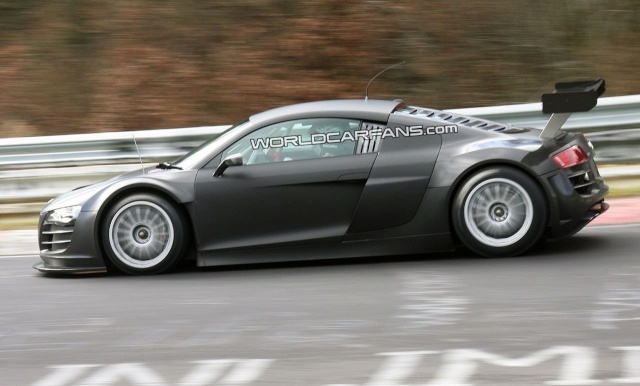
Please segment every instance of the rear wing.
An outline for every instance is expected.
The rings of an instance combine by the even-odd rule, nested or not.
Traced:
[[[594,108],[597,104],[597,98],[605,92],[605,81],[602,77],[595,80],[555,83],[555,90],[551,93],[544,93],[542,96],[543,113],[552,114],[547,124],[541,133],[539,138],[550,139],[554,138],[562,126],[573,112],[585,112]]]

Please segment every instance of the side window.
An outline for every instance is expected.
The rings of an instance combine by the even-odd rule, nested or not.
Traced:
[[[362,122],[358,120],[338,118],[315,118],[288,121],[270,125],[259,129],[243,138],[224,151],[222,157],[238,153],[242,154],[244,164],[248,165],[309,159],[350,155],[363,152]]]

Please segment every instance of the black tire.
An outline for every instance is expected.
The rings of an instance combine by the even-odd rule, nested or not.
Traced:
[[[111,206],[103,218],[101,239],[103,248],[110,262],[118,269],[128,274],[134,275],[157,274],[165,272],[176,266],[180,262],[187,252],[190,236],[185,217],[178,209],[164,198],[150,194],[133,194],[117,201]]]
[[[532,178],[517,169],[505,166],[487,168],[474,173],[462,183],[452,203],[452,219],[455,231],[460,240],[471,250],[485,257],[498,257],[513,256],[524,253],[538,242],[544,234],[547,221],[547,206],[543,190]]]

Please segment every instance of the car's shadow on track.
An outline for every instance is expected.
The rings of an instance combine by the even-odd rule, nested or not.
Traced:
[[[579,234],[568,238],[560,240],[553,240],[541,243],[527,253],[522,257],[531,257],[550,259],[579,260],[594,257],[599,257],[606,256],[610,251],[615,249],[619,244],[606,235],[598,234]]]
[[[428,254],[400,255],[395,255],[375,257],[365,257],[341,259],[312,260],[250,264],[242,264],[211,267],[195,267],[193,263],[181,265],[176,273],[242,271],[266,270],[287,268],[326,267],[385,264],[415,262],[457,262],[486,260],[523,260],[530,259],[559,260],[576,260],[585,259],[593,255],[605,255],[612,244],[605,235],[591,235],[576,235],[567,239],[542,242],[523,255],[497,258],[487,258],[479,255],[463,246],[459,246],[453,251]]]
[[[353,266],[358,265],[370,265],[401,262],[447,260],[470,257],[457,251],[455,252],[447,252],[424,255],[417,254],[413,255],[389,256],[367,257],[336,259],[324,259],[297,261],[249,264],[244,264],[230,265],[211,267],[182,267],[181,272],[197,271],[208,272],[214,272],[244,270],[259,270],[288,268],[321,267]]]

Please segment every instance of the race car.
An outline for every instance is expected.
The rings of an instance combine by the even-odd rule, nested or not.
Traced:
[[[426,253],[452,250],[461,244],[482,257],[521,255],[543,240],[571,236],[609,207],[603,200],[608,191],[594,161],[594,146],[581,134],[559,130],[572,112],[591,110],[606,87],[603,79],[556,84],[555,90],[542,96],[543,112],[552,114],[545,129],[519,127],[434,109],[411,106],[400,100],[334,100],[296,104],[259,113],[198,147],[172,163],[163,162],[155,168],[137,171],[68,192],[50,201],[41,212],[39,223],[40,261],[33,267],[46,273],[73,273],[119,270],[132,275],[155,274],[169,271],[186,258],[193,258],[198,266]]]

